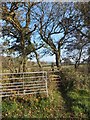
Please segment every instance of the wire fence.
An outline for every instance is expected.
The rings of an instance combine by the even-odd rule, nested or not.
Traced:
[[[18,95],[24,95],[31,94],[44,93],[48,96],[47,80],[47,72],[45,71],[41,71],[39,72],[31,72],[15,73],[0,73],[0,79],[1,77],[0,84],[0,97],[4,97]]]

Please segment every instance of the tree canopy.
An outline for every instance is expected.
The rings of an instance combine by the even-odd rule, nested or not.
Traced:
[[[35,56],[37,60],[39,67],[41,67],[39,59],[40,53],[44,52],[43,53],[43,55],[47,54],[48,53],[51,55],[55,55],[56,65],[59,68],[61,61],[61,55],[62,49],[67,51],[65,52],[69,53],[74,59],[75,56],[79,63],[84,52],[84,56],[87,52],[86,47],[89,47],[90,41],[90,29],[89,31],[90,24],[89,20],[90,6],[89,2],[84,4],[82,3],[69,3],[49,2],[24,2],[22,3],[18,2],[6,3],[2,2],[2,33],[4,42],[3,45],[6,43],[7,48],[10,52],[10,50],[15,53],[22,58],[21,62],[23,66],[23,71],[25,71],[25,66],[27,57],[34,53]],[[75,51],[72,56],[72,51]],[[76,54],[78,50],[78,54],[76,56]]]

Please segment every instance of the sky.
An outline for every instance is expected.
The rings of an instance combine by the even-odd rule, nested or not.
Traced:
[[[40,59],[40,61],[49,62],[55,62],[55,55],[51,56],[49,55],[45,55],[44,57]],[[60,35],[55,36],[57,35],[53,36],[55,39],[55,41],[61,38],[63,36],[59,34]],[[64,56],[64,54],[63,49],[61,52],[61,57],[63,53]],[[1,44],[2,40],[0,37],[0,42]],[[35,57],[33,60],[34,61],[36,61]],[[0,27],[1,25],[1,19],[0,21]]]
[[[55,56],[53,55],[54,56],[45,55],[44,57],[39,60],[42,62],[55,62]],[[36,59],[35,58],[31,61],[35,61],[36,63]]]
[[[55,56],[53,55],[54,56],[47,55],[43,56],[40,60],[40,61],[47,62],[55,62]],[[0,38],[0,45],[3,41],[2,38]],[[2,21],[1,19],[0,22],[0,26],[1,28]],[[34,57],[32,61],[35,61],[36,63],[36,59]],[[2,33],[3,32],[0,32],[0,36]]]
[[[55,55],[51,56],[50,55],[47,55],[43,56],[40,60],[40,61],[49,62],[55,62]],[[57,36],[59,35],[55,36],[55,37],[59,39],[60,36],[61,38],[61,35]],[[0,20],[0,28],[2,25],[2,20]],[[0,43],[4,42],[3,41],[0,37]],[[32,61],[36,61],[36,57],[35,59],[34,57]],[[37,35],[36,36],[37,38]]]
[[[55,56],[53,55],[54,56],[47,55],[43,56],[40,60],[40,61],[47,62],[55,62]],[[3,41],[0,37],[0,45]],[[35,61],[36,63],[36,59],[34,57],[32,61]]]

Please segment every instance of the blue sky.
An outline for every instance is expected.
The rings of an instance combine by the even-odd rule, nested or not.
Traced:
[[[45,55],[44,57],[40,59],[40,61],[49,62],[55,62],[55,55],[51,56],[49,55]],[[52,38],[53,38],[55,42],[59,40],[62,36],[64,34],[60,34],[56,35],[53,35]],[[37,40],[35,41],[39,40],[40,41],[38,38],[38,35],[36,33],[33,39]],[[61,57],[63,53],[63,56],[65,56],[65,54],[63,50],[61,50]],[[0,37],[0,44],[2,40]],[[35,57],[33,60],[34,61],[36,61]],[[0,19],[0,25],[2,21]],[[25,24],[24,22],[23,25]],[[23,17],[24,17],[24,16],[23,15]],[[35,38],[35,36],[36,36],[36,37]]]
[[[55,62],[55,55],[52,56],[46,55],[44,57],[40,59],[40,61],[47,62]],[[31,61],[35,61],[36,63],[36,59],[35,58]]]
[[[55,62],[55,55],[51,56],[50,55],[46,55],[44,57],[40,59],[40,61],[45,61],[45,62]],[[54,38],[55,41],[58,41],[63,36],[60,34],[59,35],[53,35],[52,37]],[[36,39],[37,42],[38,39],[36,37],[38,37],[38,35],[37,34],[34,35],[36,36],[35,38],[32,39]],[[33,61],[36,61],[36,59],[34,58]],[[2,23],[2,20],[0,20],[0,23]],[[0,39],[0,43],[2,41],[2,39]],[[25,24],[25,22],[24,23],[22,22],[23,25]],[[22,16],[25,17],[25,14]],[[9,8],[10,4],[8,5]],[[39,41],[41,41],[39,40]],[[22,8],[21,8],[22,9]],[[23,11],[23,10],[22,11]]]
[[[46,55],[40,59],[40,61],[49,62],[55,62],[55,56],[53,55],[54,56]],[[3,41],[0,37],[0,43],[4,42]],[[36,59],[34,57],[32,61],[36,61]]]

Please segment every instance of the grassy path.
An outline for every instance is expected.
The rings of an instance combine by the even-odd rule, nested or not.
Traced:
[[[58,90],[57,87],[56,83],[52,81],[53,76],[49,76],[49,84],[48,88],[49,92],[49,96],[48,98],[45,96],[40,94],[39,96],[35,95],[31,95],[21,96],[12,97],[4,98],[2,102],[2,110],[3,118],[7,117],[8,118],[43,118],[71,118],[73,119],[77,117],[78,118],[86,118],[87,113],[90,113],[90,101],[88,96],[90,95],[89,93],[88,95],[87,90],[85,93],[85,90],[79,90],[78,92],[76,88],[76,91],[72,91],[72,83],[71,81],[68,85],[67,83],[63,84],[60,83],[59,88]],[[65,78],[64,74],[60,74],[61,78],[59,79],[64,81],[62,82],[64,83],[65,79]],[[56,77],[56,73],[55,76],[53,77]],[[86,75],[85,78],[86,80]],[[85,98],[87,97],[88,99]],[[68,93],[69,91],[69,95]],[[72,100],[73,98],[73,102]],[[90,116],[89,114],[88,116]],[[71,79],[71,76],[70,77]],[[75,76],[74,77],[75,79]],[[69,80],[69,77],[68,78]]]

